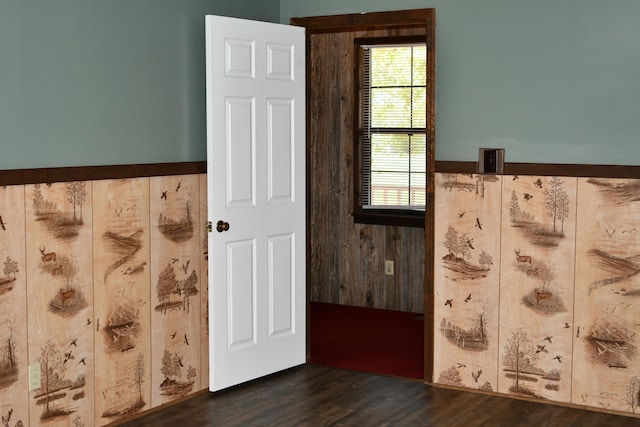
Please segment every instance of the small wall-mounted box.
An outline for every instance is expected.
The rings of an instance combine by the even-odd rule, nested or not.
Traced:
[[[478,173],[497,174],[502,174],[504,167],[504,154],[505,150],[500,148],[480,148],[479,152]]]

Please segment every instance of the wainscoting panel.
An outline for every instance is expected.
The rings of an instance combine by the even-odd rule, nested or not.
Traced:
[[[444,174],[436,174],[436,203],[435,250],[436,281],[435,296],[434,375],[438,383],[487,391],[495,391],[497,386],[498,330],[500,255],[500,216],[495,214],[501,210],[501,179],[495,176]]]
[[[151,280],[152,308],[151,312],[152,334],[152,406],[158,406],[197,391],[200,385],[200,359],[201,293],[202,283],[200,262],[201,258],[200,183],[198,174],[166,177],[154,177],[150,179],[150,195],[151,245],[153,252],[151,263]]]
[[[34,170],[25,177],[43,176],[46,182],[0,186],[0,257],[4,262],[0,273],[0,414],[4,425],[70,425],[77,426],[106,425],[206,388],[208,384],[207,272],[206,179],[202,165],[187,164],[120,166],[98,169],[100,179],[64,182],[59,177],[90,175],[95,168]],[[29,366],[39,368],[41,380],[29,390]],[[10,180],[22,174],[3,171],[0,176]]]
[[[92,210],[92,183],[88,180],[47,185],[37,184],[25,186],[27,301],[28,307],[29,365],[39,364],[41,368],[41,386],[30,392],[30,425],[45,424],[60,418],[81,425],[94,423],[94,381],[95,377],[94,332],[94,312]]]
[[[640,271],[640,196],[640,179],[515,175],[494,177],[471,174],[437,173],[436,214],[434,361],[435,383],[469,389],[482,389],[525,398],[579,405],[601,410],[634,413],[638,412],[640,389],[640,360],[638,349],[640,285],[635,277]],[[472,302],[484,294],[486,316],[479,316],[472,322]],[[483,181],[485,198],[481,198],[480,185]],[[502,200],[497,205],[490,200]]]
[[[559,177],[503,176],[502,195],[502,210],[500,298],[500,347],[498,392],[528,396],[563,402],[571,402],[571,373],[574,278],[576,197],[576,178]]]
[[[574,361],[573,370],[573,402],[605,409],[637,413],[640,402],[640,360],[638,352],[640,333],[640,285],[637,274],[640,270],[640,179],[585,179],[579,180],[576,282],[576,311],[573,338]]]
[[[28,381],[27,365],[29,362],[27,348],[28,341],[27,318],[27,278],[25,254],[25,217],[24,186],[14,186],[0,187],[0,259],[3,263],[0,275],[0,415],[14,423],[21,421],[24,425],[28,425],[29,415],[29,394],[26,385]]]
[[[132,179],[95,181],[93,185],[94,201],[93,205],[94,219],[94,284],[95,300],[96,396],[95,425],[103,425],[123,416],[151,408],[150,380],[151,364],[150,278],[149,187],[149,178]]]

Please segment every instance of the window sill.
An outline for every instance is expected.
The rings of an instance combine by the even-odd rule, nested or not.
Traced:
[[[396,210],[369,210],[365,211],[353,212],[353,217],[354,223],[372,224],[424,228],[425,226],[425,213],[423,212]]]

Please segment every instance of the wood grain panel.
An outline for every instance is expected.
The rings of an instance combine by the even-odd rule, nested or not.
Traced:
[[[402,265],[400,270],[395,274],[402,274],[402,280],[401,284],[402,288],[400,311],[419,313],[425,313],[424,301],[425,287],[425,238],[426,240],[425,230],[419,228],[409,227],[402,227],[403,240],[402,245]]]
[[[422,310],[423,302],[402,303],[409,297],[404,292],[409,292],[412,298],[423,300],[423,284],[415,287],[415,277],[424,278],[424,234],[406,233],[400,228],[354,223],[352,213],[354,202],[354,98],[354,39],[360,37],[377,37],[387,35],[401,35],[424,34],[426,29],[389,27],[382,30],[315,33],[309,35],[308,67],[309,133],[308,160],[309,182],[308,201],[309,251],[308,270],[310,298],[314,301],[399,310],[407,309]],[[394,260],[396,267],[395,276],[384,276],[384,259]],[[420,271],[419,275],[408,274],[409,267],[412,272]],[[404,236],[411,236],[410,242]],[[408,244],[412,250],[406,250]]]
[[[25,218],[24,185],[0,187],[0,258],[3,268],[0,274],[0,415],[14,424],[20,421],[25,425],[29,424],[28,366],[27,351],[27,288],[25,250]]]
[[[349,263],[359,267],[357,271],[357,280],[350,283],[344,283],[341,298],[341,303],[349,305],[377,308],[384,308],[384,272],[385,246],[385,226],[375,225],[365,225],[356,227],[360,229],[360,235],[359,250],[352,251]]]
[[[151,404],[151,348],[150,297],[151,293],[150,274],[149,215],[149,178],[102,180],[93,183],[94,199],[93,207],[94,217],[93,231],[94,241],[94,276],[96,353],[95,372],[96,399],[95,404],[95,425],[103,425],[128,415],[149,409]]]
[[[577,179],[564,177],[503,176],[503,185],[500,293],[500,356],[498,390],[503,393],[567,402],[571,401],[573,309]]]
[[[152,177],[150,183],[151,286],[152,362],[152,406],[158,406],[197,391],[200,385],[200,361],[201,355],[200,342],[202,277],[200,277],[201,242],[200,215],[200,186],[198,174],[166,177]]]
[[[318,301],[338,303],[340,299],[340,284],[337,279],[339,252],[335,250],[339,230],[333,228],[335,224],[340,222],[341,218],[332,203],[331,193],[333,188],[332,173],[333,166],[329,160],[338,156],[332,154],[337,144],[327,143],[334,140],[331,120],[334,118],[332,111],[335,94],[335,83],[332,79],[335,73],[335,66],[337,51],[331,49],[331,37],[312,37],[309,42],[311,46],[308,59],[310,69],[307,75],[311,87],[322,88],[321,92],[313,91],[307,94],[311,118],[307,134],[310,139],[311,148],[307,151],[309,165],[308,169],[310,189],[307,194],[309,201],[309,214],[311,259],[309,270],[311,297]],[[323,55],[314,55],[313,52],[323,52]]]
[[[574,358],[572,403],[610,410],[638,412],[640,385],[640,358],[638,352],[638,338],[640,330],[640,301],[637,297],[640,293],[637,275],[640,270],[640,201],[638,197],[639,179],[594,179],[580,178],[578,184],[579,192],[576,249],[575,325],[572,329]]]
[[[29,322],[28,329],[29,364],[41,364],[42,387],[30,392],[30,425],[91,425],[94,419],[94,338],[92,240],[92,182],[81,181],[45,185],[35,184],[25,186],[26,225],[26,267]]]
[[[434,344],[434,380],[438,383],[488,391],[496,391],[498,375],[496,361],[498,357],[499,293],[501,255],[500,248],[501,218],[495,213],[500,211],[502,200],[501,177],[484,175],[436,174],[435,210],[438,220],[435,224],[435,241]]]
[[[402,307],[402,298],[401,294],[403,289],[402,282],[404,278],[402,274],[405,268],[402,255],[403,238],[402,227],[394,226],[388,226],[384,228],[386,233],[385,238],[383,269],[382,273],[384,277],[384,308],[389,309],[397,309]],[[385,269],[385,262],[388,260],[393,261],[394,265],[394,271],[392,275],[387,275]],[[394,272],[397,267],[398,273]]]

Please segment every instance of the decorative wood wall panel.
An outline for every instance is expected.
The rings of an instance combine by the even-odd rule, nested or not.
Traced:
[[[353,151],[354,131],[353,90],[354,38],[393,35],[424,34],[425,28],[390,27],[386,30],[322,33],[309,35],[310,68],[308,90],[311,118],[307,121],[310,145],[308,149],[309,163],[309,248],[308,276],[311,301],[316,301],[405,311],[422,312],[424,307],[423,298],[425,242],[424,229],[354,223],[352,213],[354,190]],[[384,260],[393,260],[395,265],[395,276],[385,275]]]
[[[497,176],[438,174],[436,178],[436,200],[435,253],[436,279],[434,316],[435,322],[434,343],[434,375],[438,383],[491,391],[497,390],[498,326],[500,259],[500,216],[495,214],[501,210],[501,179]]]
[[[94,419],[94,339],[92,237],[92,199],[91,182],[82,181],[47,185],[34,184],[25,186],[26,247],[28,308],[29,364],[41,364],[41,387],[30,392],[30,425],[41,423],[51,425],[91,425]]]
[[[167,177],[114,179],[0,186],[0,257],[4,262],[0,277],[0,417],[10,425],[104,425],[180,396],[206,388],[208,383],[206,293],[199,290],[206,281],[206,175],[172,175]],[[28,391],[28,365],[40,365],[43,381],[39,388]],[[158,282],[174,293],[159,302]],[[181,231],[188,217],[193,224],[191,237]],[[172,352],[166,369],[162,369],[165,348]],[[157,360],[153,360],[152,345],[162,349]],[[155,308],[167,302],[165,315]],[[167,265],[174,265],[175,277],[168,273]],[[168,389],[178,394],[164,395]]]
[[[500,283],[500,356],[498,392],[537,397],[561,402],[571,402],[571,379],[576,211],[576,178],[518,176],[503,176],[502,230],[501,237],[502,255]]]
[[[29,414],[29,394],[24,384],[28,384],[27,355],[27,277],[25,253],[25,206],[23,186],[0,187],[0,258],[3,268],[0,274],[0,415],[14,424],[20,422],[28,426]]]
[[[640,179],[591,179],[583,178],[579,180],[576,284],[576,313],[573,334],[574,361],[573,370],[573,402],[605,409],[637,413],[640,394],[640,360],[638,352],[640,329],[640,284],[636,275],[640,270]]]
[[[472,183],[479,175],[440,173],[437,177],[436,208],[436,245],[434,351],[435,383],[477,389],[482,378],[497,377],[497,387],[485,388],[509,395],[589,406],[593,408],[631,413],[637,412],[640,392],[640,362],[637,352],[637,335],[640,330],[637,275],[639,268],[640,239],[637,225],[640,220],[640,180],[517,175],[497,177],[500,206],[487,200],[480,203],[464,190],[478,187]],[[490,308],[487,323],[497,316],[497,323],[487,328],[489,343],[498,335],[497,351],[478,351],[469,355],[460,350],[459,341],[470,333],[469,327],[459,329],[469,305],[484,286]],[[470,268],[466,265],[473,256],[457,255],[451,248],[463,252],[464,242],[485,250],[492,262],[488,271],[500,271],[498,276],[489,274],[478,283],[459,277]],[[478,219],[464,225],[463,220],[469,213]],[[453,339],[442,332],[443,327],[452,331]],[[487,183],[485,194],[491,194],[491,185]],[[492,213],[497,220],[481,218]],[[449,266],[451,259],[456,261],[456,269]],[[499,243],[499,256],[493,254]]]
[[[151,408],[150,379],[151,366],[150,279],[149,194],[149,178],[132,179],[94,181],[93,186],[94,196],[94,272],[96,351],[96,396],[95,425],[104,425],[118,418]]]
[[[152,406],[158,406],[197,391],[200,384],[200,324],[202,279],[200,275],[201,248],[200,193],[199,175],[178,176],[150,178],[150,194],[151,244],[153,255],[151,261],[152,327]]]

